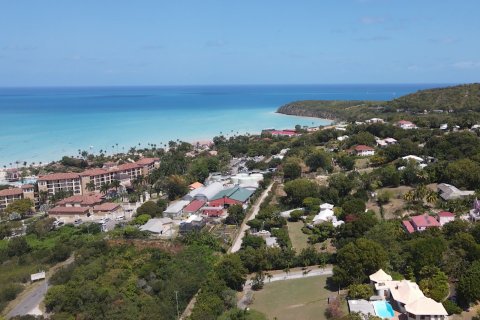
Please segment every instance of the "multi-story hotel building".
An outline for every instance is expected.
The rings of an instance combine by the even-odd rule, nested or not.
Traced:
[[[52,195],[61,190],[66,191],[72,191],[74,195],[79,195],[86,194],[92,191],[99,191],[103,184],[108,184],[115,180],[122,182],[136,179],[141,176],[146,176],[155,168],[159,166],[159,158],[144,158],[134,163],[128,163],[119,165],[111,164],[102,168],[98,168],[90,169],[80,173],[57,173],[43,176],[38,179],[39,191],[48,191],[49,194]],[[88,190],[87,185],[93,181],[96,190]]]
[[[79,195],[82,194],[81,178],[79,173],[55,173],[42,176],[37,180],[38,184],[38,188],[39,192],[43,191],[47,191],[49,195],[54,195],[60,191],[71,192],[75,195]]]
[[[34,186],[29,184],[23,186],[20,188],[15,188],[0,190],[0,211],[2,211],[11,203],[16,200],[29,198],[35,203],[34,190]]]

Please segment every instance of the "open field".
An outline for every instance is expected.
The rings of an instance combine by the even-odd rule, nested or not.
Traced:
[[[308,235],[304,234],[301,229],[304,225],[305,224],[301,221],[296,221],[298,222],[288,222],[287,224],[289,236],[292,243],[293,248],[298,252],[307,247],[308,247]]]
[[[327,276],[316,276],[308,278],[281,281],[269,283],[266,281],[263,289],[254,293],[253,304],[249,305],[251,309],[257,310],[265,314],[268,319],[289,320],[299,319],[306,320],[321,320],[326,319],[324,313],[327,306],[328,297],[337,294],[325,288]]]
[[[413,188],[406,186],[401,186],[394,188],[383,188],[376,190],[377,194],[387,191],[391,193],[391,198],[389,202],[383,206],[385,219],[392,219],[396,217],[395,212],[402,211],[405,205],[405,201],[403,199],[403,195]],[[370,200],[367,203],[367,208],[376,212],[380,219],[380,209],[376,201]]]

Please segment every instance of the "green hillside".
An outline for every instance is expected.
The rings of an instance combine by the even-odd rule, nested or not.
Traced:
[[[338,120],[364,120],[375,116],[394,117],[403,116],[406,114],[413,114],[424,113],[425,109],[428,113],[451,112],[461,113],[470,112],[480,112],[480,83],[471,84],[440,88],[424,90],[411,94],[400,97],[391,101],[361,101],[309,100],[292,102],[280,107],[276,112],[292,115],[317,117]]]

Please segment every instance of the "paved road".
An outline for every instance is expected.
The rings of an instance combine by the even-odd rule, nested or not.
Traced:
[[[245,223],[248,221],[253,220],[258,213],[260,208],[261,203],[263,202],[272,188],[273,184],[273,182],[272,182],[257,200],[253,206],[253,208],[252,212],[248,218],[243,221],[237,236],[234,242],[229,251],[231,254],[240,250],[243,238],[245,234],[245,231],[249,229],[250,227]]]
[[[40,315],[43,313],[39,307],[44,298],[48,288],[48,281],[55,272],[60,268],[73,262],[74,260],[73,256],[65,261],[56,265],[49,270],[46,275],[46,279],[35,283],[28,288],[27,288],[25,293],[21,294],[20,300],[16,302],[14,307],[8,312],[6,318],[8,319],[18,315],[22,316],[23,315],[31,314]]]
[[[265,277],[264,282],[268,283],[276,281],[280,281],[296,279],[312,277],[316,276],[333,275],[332,267],[331,266],[323,268],[315,268],[311,267],[311,270],[307,268],[307,272],[302,270],[292,271],[288,273],[283,272],[272,274],[272,278]],[[253,281],[248,279],[243,288],[244,293],[241,299],[237,303],[237,307],[242,310],[248,307],[249,303],[252,299],[254,293],[251,287]],[[269,272],[274,272],[273,270]]]

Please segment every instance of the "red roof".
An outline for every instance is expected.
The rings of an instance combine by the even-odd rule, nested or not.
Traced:
[[[60,180],[75,179],[79,179],[80,177],[81,176],[77,173],[73,173],[69,172],[71,173],[55,173],[42,176],[37,180],[40,181],[49,181]]]
[[[455,214],[454,214],[450,212],[442,211],[444,212],[439,212],[438,215],[440,217],[455,217]]]
[[[93,176],[105,174],[109,173],[109,171],[105,169],[97,168],[92,169],[86,170],[79,174],[82,176]]]
[[[200,208],[204,206],[206,202],[201,200],[194,200],[182,210],[185,212],[189,212],[190,213],[197,212]]]
[[[417,228],[440,227],[440,225],[438,221],[433,217],[428,215],[429,214],[422,214],[424,215],[420,215],[411,217],[411,221],[413,225]]]
[[[409,222],[411,221],[402,221],[402,223],[408,233],[414,233],[414,229],[411,223]]]
[[[363,145],[362,145],[358,145],[354,147],[355,151],[372,151],[375,149],[369,146]]]
[[[159,158],[143,158],[135,162],[139,165],[149,165],[154,163],[160,160]]]
[[[65,198],[58,202],[58,205],[74,204],[78,204],[82,205],[87,206],[98,204],[100,204],[102,201],[103,196],[100,194],[90,194],[86,195],[76,195]]]
[[[25,184],[24,186],[23,184],[21,188],[24,189],[30,189],[35,187],[31,184]]]
[[[96,212],[109,212],[114,211],[120,207],[121,206],[117,203],[102,203],[104,204],[97,205],[93,207],[93,211]]]
[[[122,171],[126,170],[135,169],[141,167],[136,163],[127,163],[125,164],[119,165],[116,169],[111,171]]]
[[[49,214],[85,214],[88,212],[89,212],[90,207],[64,207],[58,206],[49,210]]]
[[[400,125],[405,124],[414,124],[410,121],[405,120],[401,120],[396,123]]]
[[[20,188],[10,188],[12,189],[8,189],[0,190],[0,196],[10,196],[19,195],[23,194],[23,190]]]
[[[221,215],[223,212],[223,208],[221,207],[206,207],[202,209],[203,214],[207,215],[208,216],[213,216],[217,217]]]

